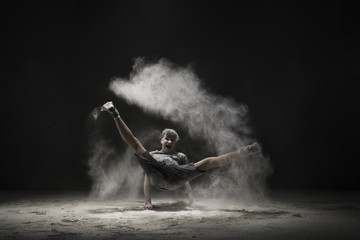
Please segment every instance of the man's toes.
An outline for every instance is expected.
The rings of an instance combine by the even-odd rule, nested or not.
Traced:
[[[256,143],[254,143],[250,145],[249,146],[248,150],[251,152],[256,152],[260,150],[260,148],[259,144],[255,142]]]

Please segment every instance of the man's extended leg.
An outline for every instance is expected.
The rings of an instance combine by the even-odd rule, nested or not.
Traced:
[[[122,119],[118,111],[115,107],[112,102],[106,102],[102,107],[102,111],[106,111],[109,112],[112,116],[115,122],[119,132],[122,138],[133,150],[135,154],[140,155],[146,151],[146,150],[140,142],[133,134]]]
[[[242,154],[247,153],[253,153],[259,151],[260,147],[257,143],[252,143],[254,144],[248,145],[236,151],[228,153],[215,157],[211,157],[203,159],[198,162],[194,163],[194,165],[197,169],[201,171],[205,171],[212,168],[221,167],[229,164],[234,160],[240,157]]]

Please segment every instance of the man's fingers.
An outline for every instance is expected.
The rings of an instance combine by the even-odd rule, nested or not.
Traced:
[[[152,209],[155,207],[151,204],[145,204],[143,207],[143,209]]]

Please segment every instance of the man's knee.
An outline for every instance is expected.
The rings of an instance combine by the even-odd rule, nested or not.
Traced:
[[[194,164],[196,168],[202,171],[205,171],[209,169],[221,166],[220,163],[216,157],[208,157]]]
[[[210,168],[219,167],[220,165],[219,166],[219,161],[217,161],[216,157],[209,157],[205,159],[205,164],[208,169]]]

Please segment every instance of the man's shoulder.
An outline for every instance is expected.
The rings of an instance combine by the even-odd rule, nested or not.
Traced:
[[[162,153],[162,152],[158,150],[153,150],[155,151],[151,151],[148,153],[153,154]]]
[[[186,158],[186,155],[185,154],[181,152],[177,152],[177,155],[182,158]]]
[[[167,153],[159,150],[156,150],[148,152],[151,154],[159,154],[172,156],[170,155],[176,155],[180,157],[185,157],[187,156],[183,153],[181,152],[177,152]]]
[[[170,156],[168,157],[176,156],[181,159],[186,159],[187,157],[184,153],[180,152],[167,153],[159,150],[157,150],[149,152],[151,156],[155,155]]]
[[[189,161],[187,157],[184,153],[180,152],[178,152],[177,155],[180,160],[181,160],[182,164],[186,164],[190,162]]]

